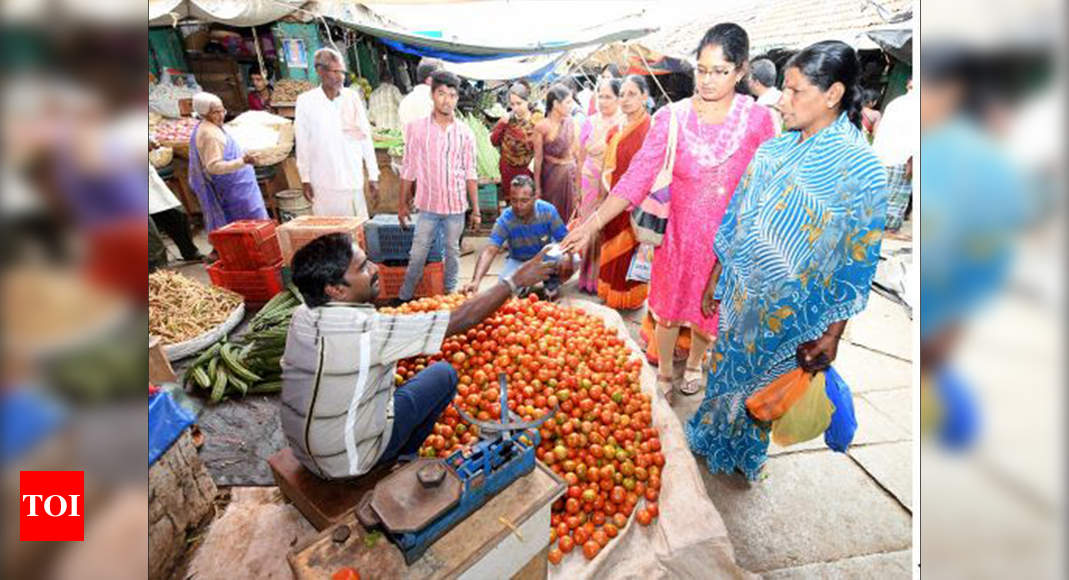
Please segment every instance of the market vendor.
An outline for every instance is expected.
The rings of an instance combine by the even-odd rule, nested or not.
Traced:
[[[273,90],[266,75],[266,72],[258,68],[252,68],[249,73],[249,86],[252,90],[248,91],[248,109],[262,111],[273,112],[271,105],[272,94]]]
[[[472,282],[464,287],[464,292],[474,292],[479,286],[496,257],[507,250],[508,254],[500,277],[510,277],[529,259],[539,253],[552,242],[561,242],[569,233],[553,204],[535,197],[533,179],[526,175],[517,175],[510,184],[510,205],[497,220],[491,232],[489,242],[479,255]],[[557,269],[544,284],[547,298],[552,300],[557,297],[561,283],[569,279],[575,270],[570,257],[559,259]]]
[[[188,180],[198,199],[203,213],[205,229],[209,232],[241,219],[268,219],[263,197],[252,164],[255,160],[253,155],[244,152],[233,137],[223,126],[226,110],[220,98],[214,94],[202,92],[193,97],[193,110],[200,120],[190,137]]]
[[[456,371],[446,361],[433,364],[396,389],[394,383],[397,360],[439,353],[445,337],[465,332],[484,321],[521,288],[542,282],[552,270],[539,254],[489,289],[474,296],[452,311],[411,314],[382,314],[370,304],[379,294],[378,269],[348,234],[337,233],[320,236],[296,252],[292,261],[293,281],[306,302],[293,312],[282,361],[281,423],[288,442],[298,460],[312,472],[328,480],[363,475],[377,465],[393,461],[400,456],[414,455],[432,430],[436,420],[454,398],[458,382]]]

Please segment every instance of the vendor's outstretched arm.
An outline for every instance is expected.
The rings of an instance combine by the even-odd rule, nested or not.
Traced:
[[[494,312],[512,296],[511,288],[504,281],[500,281],[491,288],[477,294],[460,305],[451,315],[446,332],[448,336],[464,332],[480,323]],[[553,270],[553,265],[542,260],[546,250],[544,248],[538,255],[523,264],[512,276],[514,284],[518,287],[531,286],[547,279]]]

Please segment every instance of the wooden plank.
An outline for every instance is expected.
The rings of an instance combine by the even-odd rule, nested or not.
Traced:
[[[425,579],[455,577],[481,559],[513,532],[500,519],[520,525],[540,509],[545,508],[564,492],[564,482],[540,463],[536,463],[536,470],[517,480],[448,532],[429,548],[425,554],[411,566],[405,566],[402,552],[391,542],[384,538],[369,548],[364,541],[368,534],[360,525],[351,511],[337,525],[346,525],[350,532],[349,539],[337,543],[332,536],[336,527],[328,528],[306,545],[298,547],[287,556],[296,578],[326,578],[343,566],[354,566],[363,577],[382,578],[403,577]]]
[[[552,544],[546,546],[541,552],[534,557],[517,573],[509,580],[543,580],[548,577],[548,554],[551,548]]]
[[[291,448],[287,447],[267,459],[277,484],[284,497],[294,505],[317,530],[322,530],[336,522],[345,520],[352,513],[352,509],[364,494],[372,489],[379,479],[387,474],[388,470],[376,470],[362,477],[350,480],[327,481],[320,478],[302,466],[293,454]]]

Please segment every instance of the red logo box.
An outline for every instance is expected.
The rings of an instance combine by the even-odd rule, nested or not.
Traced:
[[[84,541],[84,471],[21,471],[19,492],[20,514],[19,541]]]

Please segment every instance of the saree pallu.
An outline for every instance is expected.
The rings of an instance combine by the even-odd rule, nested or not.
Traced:
[[[629,212],[624,211],[602,228],[598,278],[598,294],[609,307],[616,309],[634,309],[642,305],[648,294],[648,284],[627,280],[627,272],[638,243],[631,226]],[[650,115],[644,115],[643,119],[619,131],[614,128],[609,132],[603,174],[608,190],[617,183],[627,170],[631,160],[641,147],[650,126]]]

